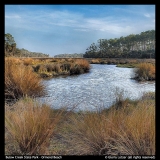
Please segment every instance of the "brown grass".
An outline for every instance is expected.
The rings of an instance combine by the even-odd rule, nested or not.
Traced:
[[[126,118],[121,120],[123,120],[121,124],[118,128],[118,129],[119,130],[115,129],[115,135],[118,137],[115,139],[112,138],[112,139],[114,143],[113,147],[118,150],[121,155],[155,155],[155,106],[151,105],[148,105],[148,101],[147,103],[139,103],[139,104],[135,110],[128,116],[124,117]]]
[[[138,69],[135,69],[135,73],[136,79],[140,81],[147,80],[155,80],[155,65],[154,65],[150,63],[141,63],[138,65]]]
[[[24,64],[25,66],[29,66],[33,68],[33,70],[37,73],[42,77],[51,77],[57,75],[55,76],[62,75],[68,75],[79,74],[84,73],[89,71],[90,67],[90,65],[88,61],[84,59],[68,58],[47,58],[49,59],[43,58],[13,58],[15,57],[6,59],[6,62],[10,61],[11,63],[11,60],[13,64]]]
[[[11,59],[7,59],[5,62],[5,94],[6,98],[19,98],[27,95],[28,96],[34,96],[32,97],[44,95],[44,90],[45,88],[41,80],[36,73],[35,74],[30,66],[26,66],[22,64],[16,64],[14,63],[16,62]]]
[[[150,63],[154,65],[155,65],[155,59],[141,59],[125,58],[85,58],[89,63],[94,64],[116,64],[118,68],[119,67],[127,67],[131,68],[138,67],[136,66],[140,63]]]
[[[10,106],[5,106],[5,145],[5,150],[7,155],[38,155],[36,154],[42,155],[47,154],[48,148],[50,143],[50,139],[55,131],[56,126],[61,116],[61,112],[57,113],[53,115],[51,109],[48,105],[39,103],[36,101],[28,98],[24,100],[21,100],[12,106],[14,108],[8,107]]]
[[[35,72],[40,73],[42,76],[44,73],[47,77],[47,73],[50,73],[51,76],[58,75],[64,75],[68,74],[66,75],[79,74],[84,73],[89,71],[90,67],[90,65],[87,60],[81,59],[56,59],[56,62],[52,62],[55,60],[51,60],[53,61],[46,63],[48,64],[43,63],[45,64],[39,64],[33,67]]]
[[[155,104],[151,101],[141,101],[135,106],[131,104],[127,107],[120,107],[118,110],[114,108],[109,110],[108,112],[89,112],[84,114],[80,114],[77,116],[71,116],[70,121],[65,124],[66,128],[62,134],[68,144],[68,148],[67,146],[68,153],[75,155],[155,155]]]
[[[89,62],[92,64],[100,64],[100,60],[98,59],[93,59]]]
[[[76,59],[75,62],[77,64],[82,68],[85,70],[83,71],[86,71],[90,69],[90,66],[87,60],[83,59]]]
[[[16,64],[16,65],[23,64],[23,61],[21,59],[13,57],[5,57],[5,63]]]
[[[27,66],[30,65],[32,65],[34,61],[32,58],[27,58],[23,60],[23,64]]]
[[[79,74],[84,73],[89,71],[90,67],[90,65],[88,61],[84,59],[75,59],[75,60],[74,64],[73,62],[70,69],[70,73],[71,75],[74,74]]]

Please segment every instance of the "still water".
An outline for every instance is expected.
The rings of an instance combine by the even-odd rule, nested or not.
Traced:
[[[137,99],[141,97],[144,92],[155,91],[155,82],[146,82],[140,83],[133,79],[134,75],[133,68],[120,68],[115,65],[109,65],[91,64],[91,68],[89,73],[74,76],[62,77],[53,78],[49,80],[43,80],[46,86],[47,92],[47,96],[40,99],[50,104],[53,108],[57,108],[64,107],[71,108],[75,107],[75,110],[93,110],[102,107],[110,107],[115,101],[118,93],[122,94],[124,98]]]

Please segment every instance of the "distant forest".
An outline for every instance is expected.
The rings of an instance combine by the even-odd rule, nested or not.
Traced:
[[[86,50],[85,54],[81,53],[67,54],[62,54],[56,55],[53,57],[62,58],[83,58],[81,57],[88,58],[155,58],[155,42],[156,44],[155,35],[155,30],[147,30],[149,31],[142,32],[139,34],[131,34],[125,37],[116,38],[112,39],[99,39],[96,43],[92,43]],[[26,57],[49,57],[49,55],[47,54],[36,52],[31,52],[25,49],[24,48],[20,49],[16,47],[16,41],[15,43],[14,38],[11,34],[7,33],[4,40],[5,46],[5,56]]]
[[[5,52],[5,56],[9,56],[22,57],[49,57],[49,55],[47,54],[36,52],[31,52],[25,49],[24,48],[20,49],[16,47],[17,45],[15,41],[13,36],[11,34],[7,33],[8,34],[5,34],[4,44]]]
[[[82,56],[85,58],[155,58],[155,42],[156,44],[155,37],[155,30],[147,30],[149,31],[142,32],[139,34],[131,34],[125,37],[116,38],[112,39],[100,39],[96,42],[98,43],[93,43],[87,48],[85,54]]]
[[[78,53],[80,54],[76,53],[73,53],[75,54],[60,54],[53,56],[56,58],[83,58],[83,53]]]

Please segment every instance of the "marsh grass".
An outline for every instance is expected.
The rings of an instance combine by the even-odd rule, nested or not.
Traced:
[[[133,68],[136,68],[138,64],[139,65],[141,63],[149,63],[155,65],[155,59],[139,59],[125,58],[121,59],[123,58],[86,58],[87,61],[92,64],[112,64],[117,65],[117,67]]]
[[[155,65],[154,65],[150,63],[140,63],[137,67],[139,68],[135,69],[135,77],[138,81],[151,80],[155,80]]]
[[[34,71],[40,74],[41,75],[43,75],[47,77],[47,76],[62,75],[68,75],[79,74],[84,73],[89,71],[90,67],[90,65],[87,60],[83,59],[73,59],[75,60],[71,59],[72,60],[68,59],[57,59],[55,63],[53,61],[49,63],[39,64],[35,66],[33,66]]]
[[[42,82],[42,81],[38,76],[37,74],[33,72],[33,70],[30,66],[26,66],[23,64],[18,64],[13,60],[6,60],[5,63],[5,96],[7,100],[7,98],[16,99],[25,96],[30,96],[34,97],[44,95],[45,91],[45,87]]]
[[[155,100],[155,92],[147,92],[146,94],[145,92],[141,98],[143,100]]]
[[[151,105],[146,105],[149,103],[140,103],[138,107],[134,110],[133,111],[130,115],[125,117],[125,118],[121,124],[118,128],[114,130],[116,137],[116,139],[112,139],[114,143],[113,148],[117,150],[118,150],[121,155],[155,155],[155,106]]]
[[[75,115],[70,116],[67,122],[64,123],[62,129],[61,134],[64,139],[67,146],[65,149],[66,154],[77,155],[155,155],[155,103],[153,99],[145,99],[134,102],[130,100],[125,99],[123,103],[119,104],[118,109],[114,106],[107,110],[105,109],[100,111],[94,112],[88,112],[82,113]]]
[[[5,138],[5,146],[6,154],[12,155],[16,154],[17,155],[35,155],[39,154],[43,155],[48,153],[48,147],[50,143],[50,139],[54,134],[56,126],[58,123],[60,119],[61,115],[62,112],[57,112],[53,114],[53,112],[51,108],[46,104],[39,103],[38,101],[29,98],[25,98],[25,99],[19,101],[11,107],[9,106],[5,106]]]
[[[74,62],[77,64],[82,68],[84,72],[85,72],[89,71],[90,67],[90,66],[87,60],[83,59],[78,59]]]
[[[5,57],[5,63],[12,64],[17,64],[15,65],[23,64],[23,61],[21,59],[14,57]]]
[[[6,154],[31,155],[39,154],[56,155],[155,155],[155,104],[154,93],[145,93],[140,100],[132,101],[134,100],[125,99],[117,93],[119,97],[114,105],[107,109],[102,108],[101,110],[94,111],[77,112],[60,109],[51,109],[47,104],[43,104],[28,98],[21,100],[11,107],[5,106],[6,111],[5,114],[5,118]]]
[[[27,58],[23,60],[23,64],[27,66],[30,65],[32,65],[34,62],[35,61],[31,58]]]
[[[92,64],[99,64],[100,63],[99,59],[93,59],[89,62]]]
[[[27,97],[19,101],[11,106],[5,105],[5,151],[7,155],[37,155],[54,154],[85,155],[155,155],[155,93],[145,93],[140,100],[132,101],[123,97],[123,92],[118,92],[115,104],[108,109],[103,109],[93,112],[89,111],[76,113],[73,112],[62,114],[62,110],[54,110],[48,105],[29,98],[27,96],[36,97],[44,94],[44,86],[41,80],[33,70],[30,64],[25,65],[20,61],[13,59],[5,59],[5,96],[9,98],[16,98]],[[51,72],[55,73],[70,70],[72,69],[74,74],[78,74],[89,70],[90,67],[88,62],[78,59],[72,63],[63,59],[57,59],[55,64],[49,63],[51,60],[46,60],[40,64],[36,64],[37,68],[36,72],[38,72],[40,68],[42,72]],[[152,65],[148,70],[151,75],[156,72]],[[143,66],[142,68],[147,68],[149,64]],[[50,144],[54,141],[54,145]]]

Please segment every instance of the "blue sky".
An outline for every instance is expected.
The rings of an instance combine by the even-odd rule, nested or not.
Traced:
[[[18,48],[24,48],[30,51],[36,52],[40,52],[48,54],[52,57],[57,54],[72,53],[85,53],[86,50],[93,42],[96,43],[98,39],[103,39],[118,38],[121,36],[126,36],[130,34],[138,34],[144,31],[155,29],[155,5],[109,5],[104,5],[5,5],[5,33],[9,33],[13,36]]]

